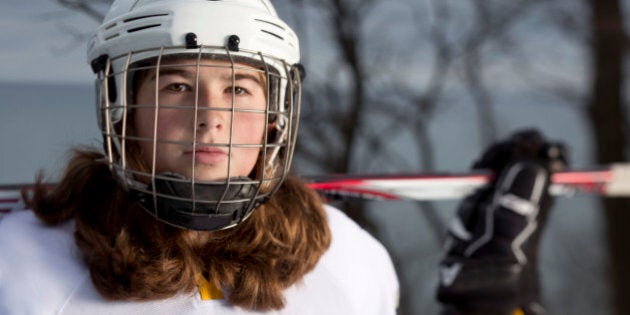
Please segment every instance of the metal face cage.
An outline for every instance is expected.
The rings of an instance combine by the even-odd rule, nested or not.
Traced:
[[[290,65],[284,61],[258,52],[242,50],[235,52],[223,47],[200,46],[194,49],[176,47],[149,49],[102,59],[103,65],[96,82],[98,123],[103,136],[107,163],[122,185],[134,195],[145,209],[158,220],[177,227],[196,230],[217,230],[231,227],[241,222],[276,192],[289,172],[296,140],[300,103],[300,75],[298,67]],[[250,165],[242,161],[252,161]]]

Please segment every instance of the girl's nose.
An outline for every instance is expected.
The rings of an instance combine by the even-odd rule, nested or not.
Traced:
[[[230,114],[229,107],[225,103],[220,92],[216,91],[211,91],[208,89],[201,89],[198,96],[197,109],[197,129],[216,129],[220,130],[226,127]]]

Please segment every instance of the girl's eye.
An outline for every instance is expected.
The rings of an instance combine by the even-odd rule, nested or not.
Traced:
[[[189,88],[186,84],[180,83],[172,83],[174,84],[170,84],[165,88],[169,91],[176,92],[185,92],[190,90]]]
[[[228,92],[231,93],[234,91],[234,94],[237,95],[243,95],[248,94],[248,90],[242,87],[238,86],[234,87],[235,88],[230,87]]]

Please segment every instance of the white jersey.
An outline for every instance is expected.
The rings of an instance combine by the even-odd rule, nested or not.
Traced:
[[[254,312],[235,307],[222,299],[202,300],[198,292],[191,294],[183,294],[164,300],[145,302],[107,301],[99,295],[92,284],[88,270],[74,241],[74,222],[70,221],[60,226],[48,227],[42,224],[31,211],[18,211],[6,215],[0,222],[0,315],[25,314],[55,314],[59,315],[78,314],[180,314],[226,314],[250,314]],[[285,291],[286,307],[278,311],[272,311],[265,314],[326,314],[361,315],[376,314],[380,315],[395,314],[398,302],[398,281],[390,257],[383,246],[337,209],[325,206],[332,235],[332,244],[320,260],[314,270],[306,275],[303,280]]]

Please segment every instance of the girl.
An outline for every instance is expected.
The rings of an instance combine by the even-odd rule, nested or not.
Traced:
[[[0,224],[0,314],[241,314],[253,312],[291,314],[392,314],[396,313],[398,284],[390,258],[383,247],[338,210],[322,204],[317,195],[289,173],[296,137],[300,98],[301,71],[297,36],[277,15],[269,0],[117,0],[88,44],[88,58],[97,76],[98,122],[103,134],[104,152],[94,149],[76,149],[59,184],[49,192],[40,184],[29,204],[33,211],[21,211],[6,215]]]

